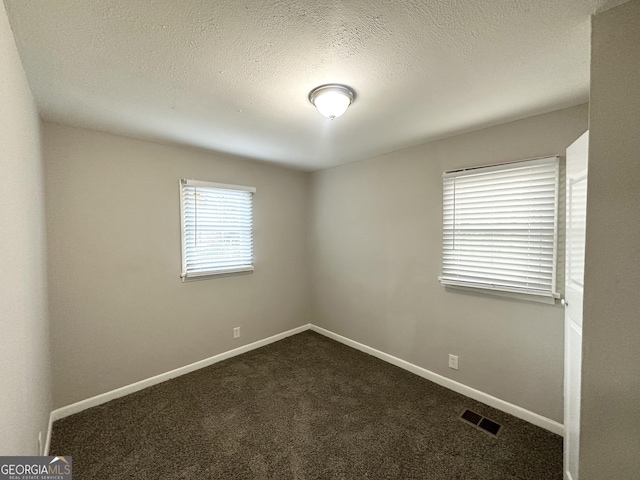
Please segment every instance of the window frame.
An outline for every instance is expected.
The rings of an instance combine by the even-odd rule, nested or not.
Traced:
[[[254,224],[253,217],[253,195],[257,192],[255,187],[204,181],[189,179],[180,179],[179,184],[180,206],[181,260],[181,278],[183,282],[208,279],[235,274],[251,273],[255,270],[254,263],[255,259],[253,249]],[[251,222],[250,235],[251,244],[250,248],[251,258],[250,264],[226,268],[222,268],[194,273],[187,272],[187,260],[186,231],[187,225],[185,211],[185,206],[184,187],[204,188],[223,191],[226,190],[248,192],[251,194],[250,206],[249,205]]]
[[[524,160],[450,170],[443,173],[443,188],[442,197],[443,201],[442,234],[441,239],[442,243],[441,274],[438,278],[439,282],[446,288],[453,288],[478,293],[508,297],[551,304],[555,304],[557,299],[562,296],[558,291],[558,281],[560,269],[558,263],[559,238],[561,231],[559,206],[561,190],[560,185],[561,173],[560,156],[555,155]],[[445,278],[444,272],[446,249],[445,235],[447,230],[446,225],[445,183],[449,178],[467,176],[483,172],[489,173],[506,171],[518,168],[545,164],[551,165],[555,168],[554,191],[553,224],[553,243],[551,283],[549,291],[540,291],[524,288],[513,288],[508,286],[474,282],[457,281]],[[455,230],[455,222],[451,230]]]

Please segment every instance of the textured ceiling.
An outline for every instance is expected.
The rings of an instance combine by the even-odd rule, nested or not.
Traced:
[[[4,0],[28,78],[43,119],[146,139],[183,144],[313,170],[353,161],[453,134],[582,103],[588,101],[590,15],[623,1],[597,0],[403,0],[263,0]],[[357,99],[344,115],[333,122],[321,116],[307,100],[308,92],[317,85],[331,82],[347,83],[357,91]]]

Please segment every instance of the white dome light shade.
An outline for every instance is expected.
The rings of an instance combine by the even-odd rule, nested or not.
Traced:
[[[351,102],[350,99],[341,92],[328,90],[324,92],[320,92],[318,96],[314,99],[314,103],[319,112],[324,116],[331,119],[338,117],[345,113]]]
[[[309,97],[310,102],[314,105],[322,115],[332,120],[342,115],[353,101],[355,97],[355,92],[350,88],[346,86],[338,84],[328,84],[317,87],[310,92]]]

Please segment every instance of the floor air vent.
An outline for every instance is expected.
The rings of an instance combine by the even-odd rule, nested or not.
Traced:
[[[498,437],[502,430],[502,426],[499,424],[470,410],[466,409],[459,417],[463,421],[477,428],[494,437]]]

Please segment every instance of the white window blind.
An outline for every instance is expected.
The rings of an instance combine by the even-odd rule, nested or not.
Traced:
[[[557,199],[559,166],[557,157],[546,158],[499,165],[447,172],[443,175],[443,261],[441,281],[443,285],[477,288],[535,295],[547,297],[557,297],[556,288]]]
[[[203,277],[220,274],[253,271],[253,196],[255,188],[182,179],[180,182],[181,196],[182,242],[182,279]]]

